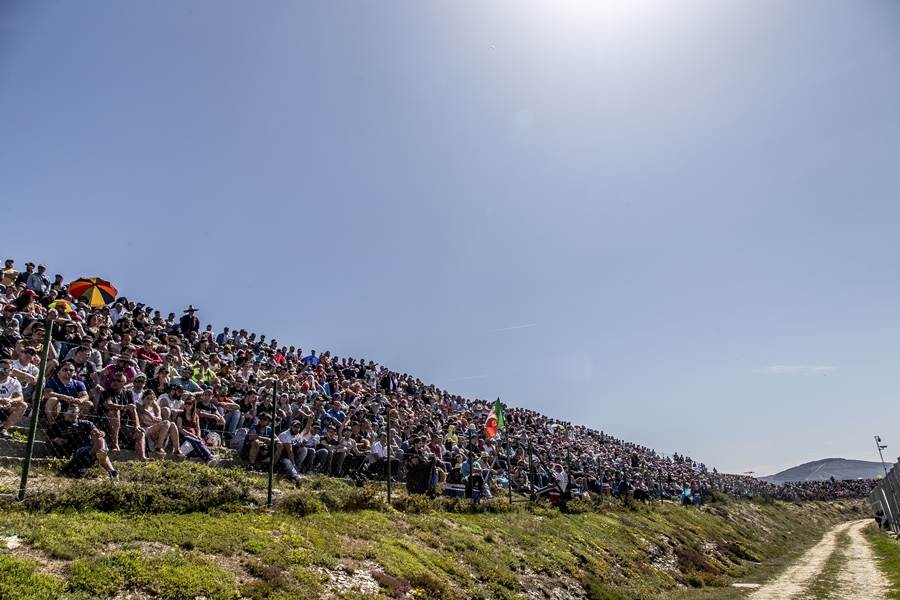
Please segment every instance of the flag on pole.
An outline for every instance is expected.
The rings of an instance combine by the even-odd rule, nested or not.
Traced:
[[[484,429],[484,432],[486,436],[491,438],[496,436],[499,429],[505,425],[505,422],[502,409],[499,398],[495,402],[487,418]]]

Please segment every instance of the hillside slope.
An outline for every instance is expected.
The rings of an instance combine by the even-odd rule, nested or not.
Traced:
[[[134,464],[118,487],[103,480],[80,481],[29,499],[30,514],[10,503],[0,514],[0,532],[15,547],[0,553],[0,597],[39,598],[131,597],[136,598],[298,598],[406,597],[449,598],[667,598],[678,589],[720,587],[753,571],[757,563],[812,544],[831,524],[867,516],[864,502],[793,503],[722,500],[700,508],[677,505],[574,501],[563,508],[493,500],[474,508],[469,501],[399,495],[388,507],[381,487],[355,488],[329,478],[313,478],[297,489],[278,489],[275,510],[259,509],[258,476],[185,464],[165,468]]]
[[[817,481],[825,481],[833,477],[837,481],[862,478],[867,479],[873,479],[884,474],[883,465],[878,462],[855,460],[839,458],[828,458],[799,465],[770,476],[758,478],[764,481],[777,484],[788,482]]]

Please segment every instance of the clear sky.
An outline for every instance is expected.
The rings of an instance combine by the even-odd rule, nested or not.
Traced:
[[[0,2],[0,197],[3,209],[2,253],[18,261],[45,261],[50,275],[106,277],[128,296],[167,311],[198,305],[202,323],[246,328],[304,348],[369,359],[464,395],[525,406],[670,453],[679,451],[725,471],[765,474],[825,456],[879,460],[872,435],[881,435],[891,459],[900,453],[900,260],[900,3],[890,0],[759,1],[294,1]]]

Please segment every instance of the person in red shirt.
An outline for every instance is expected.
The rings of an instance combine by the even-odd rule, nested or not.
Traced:
[[[137,350],[135,354],[136,358],[140,361],[141,370],[146,370],[146,364],[159,365],[163,363],[163,361],[159,354],[154,349],[152,340],[148,338],[144,342]]]

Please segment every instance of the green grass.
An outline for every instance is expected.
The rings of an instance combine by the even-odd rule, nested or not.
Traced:
[[[886,532],[881,531],[874,523],[863,529],[863,534],[871,543],[881,570],[890,582],[891,588],[887,598],[894,599],[900,599],[900,541],[888,536]]]
[[[0,600],[53,600],[59,597],[63,588],[62,582],[50,575],[36,573],[37,561],[31,560],[23,560],[10,556],[0,554]]]
[[[0,535],[19,535],[30,547],[28,552],[61,562],[52,575],[39,566],[0,550],[0,557],[16,568],[1,580],[15,581],[24,598],[95,598],[134,590],[163,597],[264,598],[325,597],[332,583],[330,574],[379,571],[382,598],[410,590],[418,597],[467,600],[471,598],[521,598],[525,591],[577,584],[592,598],[730,598],[729,582],[766,569],[791,555],[791,549],[811,544],[832,524],[859,516],[864,503],[799,504],[722,501],[701,510],[674,505],[623,505],[603,499],[599,504],[572,502],[562,511],[547,505],[513,504],[498,499],[473,507],[471,502],[394,495],[393,507],[387,505],[383,487],[356,488],[330,478],[312,478],[298,489],[286,485],[273,511],[260,506],[259,482],[244,473],[176,465],[129,465],[128,481],[113,487],[100,479],[80,481],[30,499],[31,513],[16,504],[0,506]],[[149,497],[140,499],[117,488],[143,489]],[[109,508],[110,496],[123,500],[122,507]],[[212,509],[217,492],[227,501]],[[332,592],[336,596],[354,596],[354,591]],[[196,491],[192,499],[185,492],[192,486]]]

